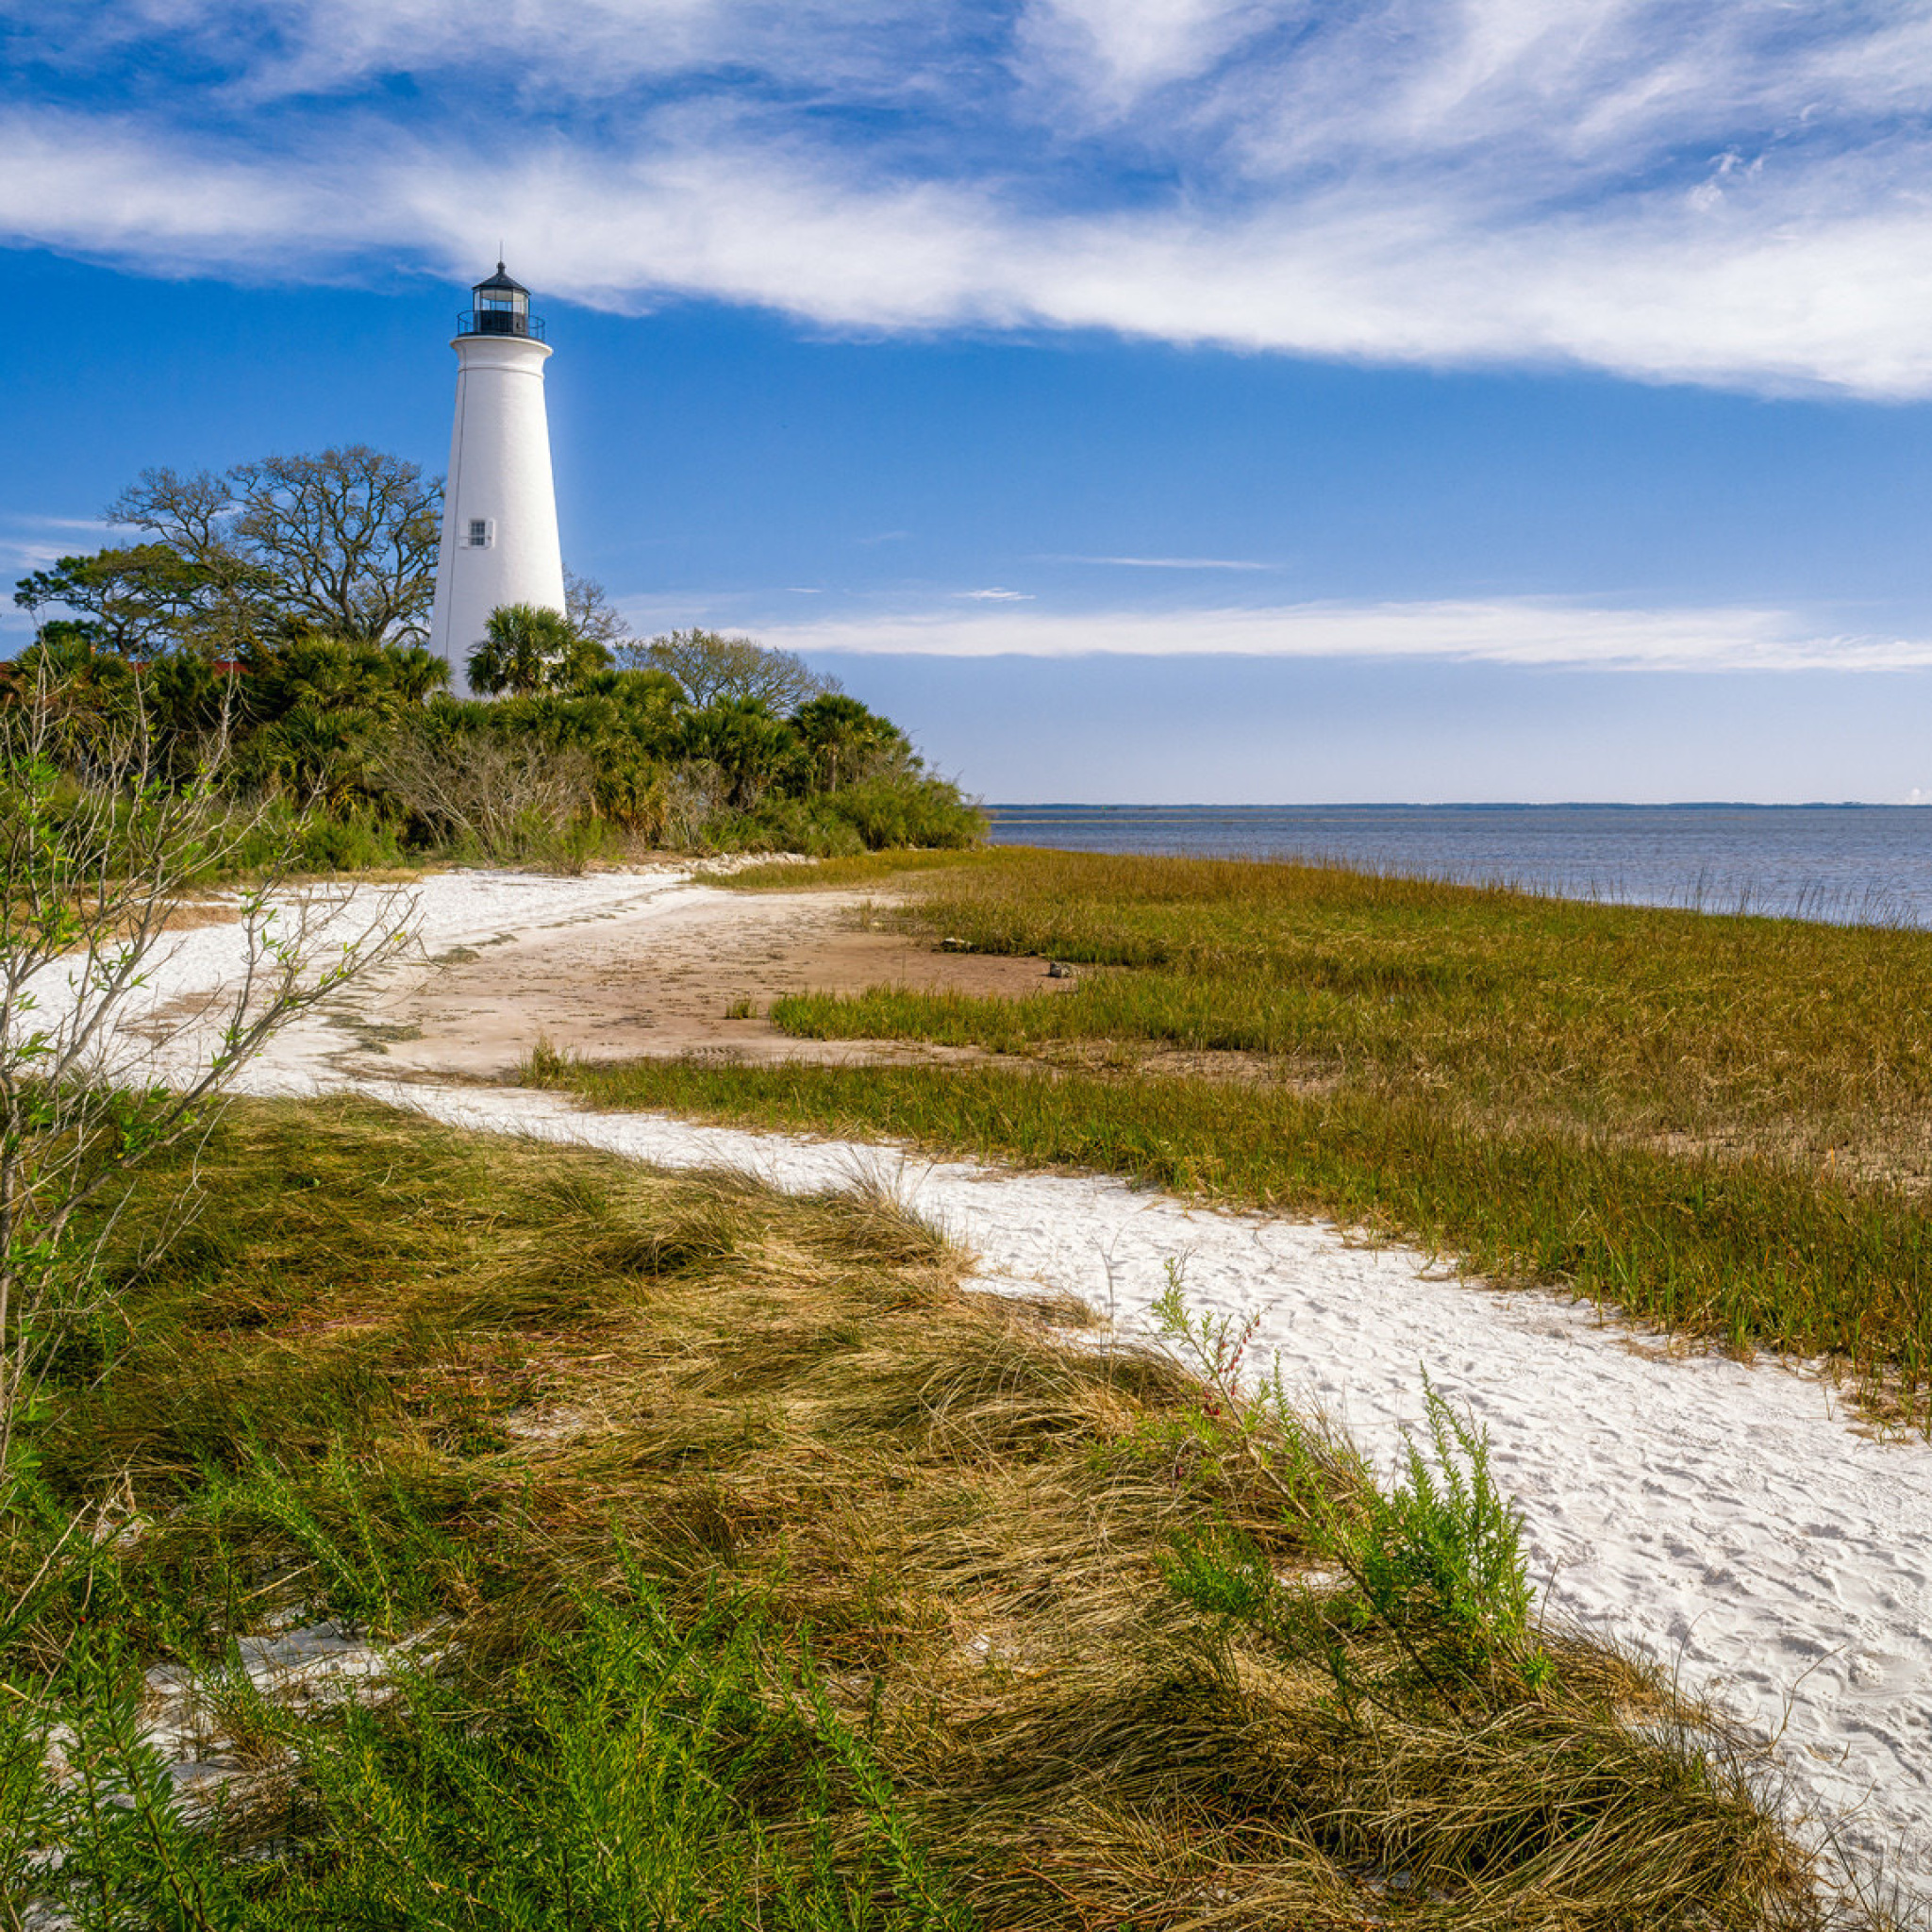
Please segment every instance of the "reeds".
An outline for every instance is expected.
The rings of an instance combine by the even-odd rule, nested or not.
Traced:
[[[1209,1053],[1241,1049],[1275,1057],[1298,1074],[1424,1091],[1492,1120],[1541,1114],[1607,1133],[1822,1164],[1911,1185],[1924,1180],[1932,1152],[1932,933],[1610,905],[1304,866],[1004,850],[916,874],[910,911],[918,926],[979,951],[1039,956],[1091,968],[1072,994],[1051,1002],[937,1000],[916,1016],[920,1030],[961,1044],[994,1039],[1005,1049],[1086,1040]],[[915,1007],[894,1002],[855,1011],[849,1024],[912,1023]],[[818,1007],[787,1008],[803,1027],[835,1024]]]

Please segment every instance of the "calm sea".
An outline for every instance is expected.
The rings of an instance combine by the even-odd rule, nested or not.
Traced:
[[[993,806],[992,842],[1107,852],[1331,860],[1355,867],[1469,882],[1499,882],[1570,896],[1849,921],[1932,925],[1932,808],[1858,806],[1751,807],[1731,806],[1210,807]]]

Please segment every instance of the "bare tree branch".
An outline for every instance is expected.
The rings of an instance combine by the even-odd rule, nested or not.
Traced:
[[[338,637],[367,641],[411,641],[426,634],[440,539],[441,487],[404,458],[359,444],[326,449],[317,456],[276,456],[237,465],[222,475],[151,468],[108,508],[113,521],[144,530],[220,579],[240,570],[262,577],[282,608]]]
[[[610,602],[602,583],[565,569],[566,617],[575,633],[614,653],[633,639],[627,621]]]
[[[620,644],[615,652],[620,664],[627,670],[660,670],[675,678],[691,706],[702,708],[721,700],[750,700],[761,702],[776,714],[786,715],[811,698],[841,690],[838,680],[815,672],[795,655],[762,646],[752,638],[693,629],[674,631],[641,643]]]

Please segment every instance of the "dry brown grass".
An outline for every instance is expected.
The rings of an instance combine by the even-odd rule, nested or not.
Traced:
[[[322,1607],[329,1580],[238,1475],[265,1456],[316,1520],[390,1564],[395,1623],[447,1615],[480,1713],[538,1629],[568,1619],[583,1590],[625,1591],[626,1549],[679,1614],[743,1600],[813,1652],[836,1707],[869,1742],[918,1831],[989,1927],[1737,1927],[1823,1923],[1810,1870],[1757,1785],[1752,1757],[1636,1662],[1580,1638],[1546,1635],[1547,1681],[1498,1657],[1470,1666],[1446,1696],[1333,1579],[1308,1577],[1305,1536],[1253,1468],[1204,1426],[1200,1388],[1169,1358],[1096,1344],[1077,1306],[1002,1300],[961,1287],[966,1258],[880,1191],[791,1200],[729,1175],[661,1175],[591,1154],[472,1139],[358,1104],[238,1108],[201,1162],[209,1202],[192,1237],[141,1258],[141,1214],[129,1220],[120,1331],[75,1342],[42,1466],[70,1506],[125,1482],[148,1526],[113,1581],[113,1614],[148,1647],[217,1644],[277,1601]],[[1211,1613],[1169,1584],[1172,1552],[1199,1540],[1235,1541],[1286,1580],[1257,1616]],[[1337,1509],[1356,1507],[1359,1468],[1340,1451],[1322,1474]],[[203,1623],[198,1639],[181,1625],[184,1583]],[[175,1624],[152,1620],[165,1575]]]

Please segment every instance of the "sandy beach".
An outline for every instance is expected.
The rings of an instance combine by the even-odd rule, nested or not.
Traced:
[[[1091,1176],[1007,1173],[878,1146],[714,1128],[657,1115],[595,1114],[506,1083],[538,1037],[580,1054],[941,1058],[924,1050],[784,1041],[758,1015],[777,992],[890,983],[1053,995],[1041,961],[950,955],[878,926],[858,893],[731,893],[677,866],[571,878],[489,873],[440,874],[412,890],[418,939],[412,958],[315,1009],[248,1070],[244,1085],[260,1093],[360,1091],[468,1126],[579,1142],[669,1166],[730,1165],[791,1191],[825,1190],[878,1174],[976,1252],[987,1290],[1044,1282],[1078,1294],[1132,1336],[1175,1260],[1196,1307],[1258,1316],[1257,1358],[1278,1357],[1288,1388],[1339,1417],[1380,1463],[1423,1410],[1423,1373],[1489,1428],[1499,1475],[1520,1503],[1545,1613],[1641,1647],[1765,1737],[1767,1774],[1786,1778],[1794,1803],[1838,1821],[1857,1869],[1932,1891],[1932,1444],[1877,1439],[1822,1376],[1797,1366],[1679,1347],[1550,1294],[1491,1291],[1404,1247],[1364,1244],[1322,1223],[1222,1211]],[[211,924],[178,934],[130,1025],[177,1029],[234,974],[237,929]]]

